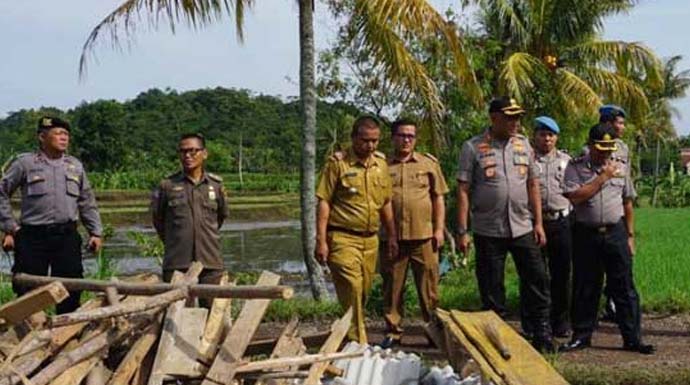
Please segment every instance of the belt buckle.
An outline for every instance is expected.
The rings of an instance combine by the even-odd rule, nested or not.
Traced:
[[[598,227],[597,228],[597,232],[603,234],[607,232],[607,227],[605,226],[600,226]]]

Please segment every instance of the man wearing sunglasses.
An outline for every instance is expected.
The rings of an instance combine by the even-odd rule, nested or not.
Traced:
[[[219,230],[227,216],[227,206],[221,177],[205,171],[204,164],[208,156],[203,135],[196,133],[182,135],[179,141],[177,152],[183,170],[165,179],[153,193],[151,206],[154,226],[165,247],[163,266],[163,277],[166,282],[170,281],[174,271],[186,271],[194,260],[201,262],[204,268],[199,278],[200,283],[211,284],[219,283],[224,271],[224,266],[220,248],[220,237]],[[201,299],[201,305],[207,307],[209,303]]]
[[[398,240],[399,255],[392,260],[381,258],[380,268],[383,279],[384,303],[384,316],[387,327],[387,334],[381,345],[385,349],[399,344],[403,331],[401,323],[404,312],[404,290],[408,267],[412,268],[419,298],[421,313],[425,321],[429,322],[438,301],[439,266],[438,251],[444,240],[445,209],[444,196],[449,190],[437,159],[429,153],[422,154],[415,151],[417,135],[417,125],[413,120],[401,119],[394,122],[391,129],[394,154],[388,161],[393,193],[392,204]]]
[[[501,97],[491,101],[489,111],[491,127],[463,144],[459,162],[457,198],[457,243],[461,253],[467,253],[471,244],[467,228],[470,210],[472,215],[472,228],[476,250],[476,274],[483,307],[505,317],[508,313],[505,302],[504,274],[506,254],[511,252],[520,280],[520,299],[523,325],[533,333],[532,344],[539,350],[550,351],[554,349],[549,318],[549,280],[539,247],[545,245],[546,239],[543,227],[538,172],[531,147],[527,138],[520,134],[520,118],[525,112],[513,98]]]

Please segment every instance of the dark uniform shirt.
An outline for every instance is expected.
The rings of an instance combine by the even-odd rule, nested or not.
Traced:
[[[348,229],[359,232],[377,232],[380,225],[380,210],[391,198],[392,194],[389,173],[384,153],[376,152],[363,165],[350,149],[343,157],[331,156],[324,167],[316,191],[316,195],[319,199],[329,202],[331,207],[328,224],[330,226]]]
[[[20,154],[9,166],[0,182],[0,225],[3,232],[10,232],[16,228],[18,224],[12,213],[10,198],[17,188],[21,188],[21,215],[18,223],[24,225],[41,225],[60,224],[77,221],[79,217],[91,236],[102,236],[102,226],[94,195],[81,162],[74,157],[65,155],[58,159],[50,159],[44,153],[40,152]]]
[[[419,240],[431,238],[433,234],[433,214],[432,197],[446,194],[449,190],[438,162],[435,157],[429,154],[422,155],[414,152],[408,161],[403,163],[393,158],[389,160],[389,172],[391,177],[393,197],[392,201],[398,238],[402,240]]]
[[[163,270],[184,269],[188,268],[192,261],[199,261],[207,269],[224,269],[220,248],[220,228],[227,215],[227,206],[222,185],[222,180],[219,176],[209,173],[205,173],[199,183],[194,183],[181,172],[163,180],[153,194],[152,205],[153,223],[165,246],[165,254],[163,264]]]
[[[516,238],[526,234],[533,230],[532,215],[529,205],[527,181],[538,177],[538,170],[535,164],[532,147],[523,135],[516,135],[505,141],[494,140],[488,132],[476,136],[464,143],[460,157],[457,180],[469,184],[473,232],[481,235],[500,238]]]
[[[628,199],[634,199],[636,194],[634,189],[625,163],[620,162],[619,176],[612,178],[605,182],[601,189],[589,199],[575,206],[576,221],[591,226],[610,225],[619,222],[624,215],[623,202]],[[565,174],[565,188],[564,193],[570,193],[576,191],[584,185],[589,183],[598,176],[601,166],[594,166],[588,154],[570,162]]]

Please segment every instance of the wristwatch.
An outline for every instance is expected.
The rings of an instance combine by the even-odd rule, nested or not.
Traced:
[[[467,229],[463,227],[458,227],[455,232],[457,236],[461,236],[467,234]]]

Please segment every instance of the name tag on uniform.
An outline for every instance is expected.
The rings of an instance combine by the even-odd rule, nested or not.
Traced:
[[[172,189],[173,192],[176,192],[183,191],[183,186],[173,186]]]
[[[216,200],[216,193],[213,187],[214,186],[209,186],[209,200]]]
[[[357,176],[357,172],[355,171],[350,171],[352,172],[348,172],[342,175],[345,177],[352,177]]]

